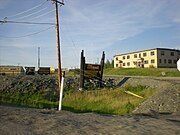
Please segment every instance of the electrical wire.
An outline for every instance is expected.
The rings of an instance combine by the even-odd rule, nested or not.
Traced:
[[[31,21],[41,17],[46,15],[50,13],[55,11],[55,9],[51,10],[50,11],[40,15],[32,18],[30,19]]]
[[[8,18],[10,18],[18,16],[33,10],[40,7],[44,5],[47,1],[43,2],[36,6],[22,12],[20,12],[14,15],[8,16]]]
[[[66,36],[70,38],[70,40],[72,43],[74,47],[73,47],[74,50],[73,52],[74,52],[74,55],[76,58],[78,58],[75,52],[77,52],[77,48],[75,43],[72,37],[69,30],[69,26],[66,23],[64,23],[67,26],[63,28],[66,28],[66,30],[69,33],[69,36]],[[90,75],[99,80],[99,82],[106,83],[101,78],[91,73],[92,73],[85,70],[84,71],[81,68],[80,71],[83,71],[86,75]],[[74,52],[74,51],[76,51]]]
[[[19,17],[18,17],[14,20],[20,20],[28,17],[39,13],[44,10],[48,8],[46,7],[42,9],[32,13],[25,16]]]
[[[0,21],[0,23],[3,23],[1,24],[6,23],[11,23],[24,24],[36,25],[40,24],[38,25],[55,25],[55,23],[50,23],[38,22],[40,23],[36,22],[25,22],[11,21]]]
[[[69,36],[66,37],[69,37],[70,41],[71,41],[73,46],[75,47],[73,49],[76,51],[74,53],[77,58],[78,54],[78,50],[77,52],[78,48],[77,49],[76,45],[72,37],[72,35],[70,31],[71,28],[67,25],[68,24],[64,22],[65,26],[64,24],[64,28],[66,29],[67,33],[69,33]],[[65,33],[65,32],[64,31],[64,33]]]
[[[22,38],[31,36],[36,35],[43,32],[48,30],[56,26],[52,26],[50,27],[49,27],[40,31],[32,33],[26,35],[20,36],[11,37],[0,35],[0,39],[1,37],[4,38]]]

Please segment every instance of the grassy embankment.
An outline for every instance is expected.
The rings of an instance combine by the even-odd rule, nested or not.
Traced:
[[[126,88],[117,88],[113,90],[107,89],[92,91],[85,91],[69,93],[65,93],[65,95],[63,101],[63,109],[75,112],[93,112],[107,114],[127,114],[131,113],[134,109],[136,107],[147,98],[153,94],[154,90],[151,89],[144,86],[139,86],[135,87],[129,86],[124,87]],[[9,94],[5,93],[0,96],[1,102],[2,103],[6,103],[18,105],[31,107],[38,108],[57,108],[58,104],[58,102],[54,102],[53,100],[48,100],[39,93],[27,93],[21,94],[17,93],[13,93]],[[131,95],[126,94],[123,90],[127,90],[135,93],[144,97],[143,99],[138,98]]]
[[[180,77],[180,73],[177,69],[173,68],[109,68],[104,70],[104,75],[118,75],[133,76],[148,76],[163,77]]]

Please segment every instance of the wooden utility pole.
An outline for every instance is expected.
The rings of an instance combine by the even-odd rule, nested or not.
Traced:
[[[58,8],[58,4],[60,4],[60,6],[64,5],[64,1],[62,0],[62,2],[60,2],[56,0],[51,0],[55,3],[55,7],[56,11],[55,10],[56,16],[56,38],[57,44],[56,42],[57,46],[56,44],[57,48],[57,52],[58,64],[58,82],[59,90],[60,92],[61,82],[62,74],[61,63],[61,59],[60,44],[60,38],[59,23]]]

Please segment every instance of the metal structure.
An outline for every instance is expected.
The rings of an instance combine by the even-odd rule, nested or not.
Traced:
[[[50,73],[50,67],[39,67],[38,72],[39,75],[49,75]]]
[[[103,83],[102,79],[103,77],[103,70],[104,66],[105,54],[103,50],[102,58],[100,64],[90,64],[85,62],[84,51],[85,50],[82,50],[81,55],[80,73],[80,88],[78,89],[82,90],[84,88],[84,84],[85,80],[98,80],[100,87],[102,87]]]
[[[38,47],[38,69],[40,66],[40,47]]]
[[[26,75],[35,75],[35,67],[25,67],[26,71]]]

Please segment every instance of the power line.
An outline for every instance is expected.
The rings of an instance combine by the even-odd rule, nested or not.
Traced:
[[[36,6],[22,12],[20,12],[14,15],[9,16],[9,18],[18,16],[28,12],[35,9],[40,7],[44,5],[47,1],[43,2]]]
[[[39,22],[41,23],[35,22],[21,22],[15,21],[11,21],[3,20],[5,21],[0,21],[0,23],[3,23],[1,24],[6,23],[11,23],[24,24],[28,24],[32,25],[30,24],[39,25],[37,24],[42,25],[56,25],[53,23],[49,23]]]
[[[35,14],[39,13],[44,10],[48,8],[46,7],[42,9],[32,13],[25,16],[19,17],[18,17],[14,20],[20,20],[26,18]]]
[[[50,11],[40,15],[32,18],[29,20],[33,20],[39,18],[48,14],[55,11],[55,9],[51,10]]]
[[[32,33],[25,35],[12,37],[0,35],[0,39],[1,37],[4,38],[22,38],[35,35],[41,33],[50,29],[51,28],[55,27],[56,26],[52,26],[50,27],[49,27],[40,31]]]

